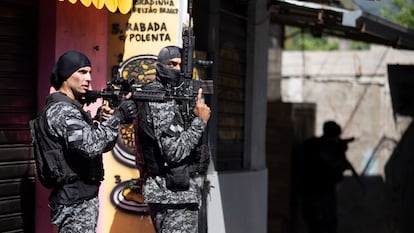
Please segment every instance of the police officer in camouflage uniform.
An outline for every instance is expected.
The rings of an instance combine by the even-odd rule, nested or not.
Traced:
[[[143,189],[144,200],[149,206],[153,223],[157,233],[198,233],[198,213],[201,201],[201,191],[208,165],[209,157],[205,145],[200,143],[202,135],[205,130],[211,113],[210,109],[202,100],[202,90],[200,89],[196,100],[194,100],[193,107],[190,111],[194,114],[188,119],[189,127],[185,126],[184,117],[182,111],[182,103],[178,100],[172,100],[164,102],[150,102],[139,105],[139,139],[143,156],[148,170],[148,174]],[[160,51],[156,68],[157,72],[156,79],[152,82],[145,85],[144,89],[155,90],[165,90],[177,86],[180,82],[181,49],[175,46],[167,46]]]
[[[93,121],[89,114],[82,109],[82,102],[91,82],[91,64],[86,55],[76,51],[68,51],[59,57],[51,73],[51,84],[58,91],[47,96],[47,106],[42,116],[48,136],[61,144],[66,164],[73,172],[71,178],[62,183],[56,184],[52,189],[49,199],[51,211],[51,221],[58,229],[58,233],[72,233],[76,232],[89,233],[96,232],[98,213],[98,197],[99,187],[103,177],[102,153],[110,150],[115,143],[119,132],[120,124],[136,117],[137,110],[134,102],[130,100],[123,101],[116,110],[108,107],[102,107],[100,115],[104,120],[101,122]]]

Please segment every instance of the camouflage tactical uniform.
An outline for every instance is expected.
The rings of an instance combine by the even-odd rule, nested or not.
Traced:
[[[158,174],[149,174],[144,185],[143,192],[145,202],[149,204],[153,222],[157,232],[162,233],[174,232],[177,233],[186,233],[197,232],[198,216],[198,209],[201,199],[201,187],[204,177],[197,175],[190,176],[188,189],[181,191],[173,191],[167,188],[166,178]],[[148,103],[149,109],[149,113],[143,117],[144,124],[152,129],[160,152],[166,163],[170,164],[179,163],[189,157],[191,153],[199,144],[199,142],[206,127],[206,123],[196,116],[190,119],[191,125],[185,130],[182,119],[176,120],[181,117],[180,106],[175,100],[164,102],[152,102]],[[161,82],[155,81],[152,83],[148,84],[148,89],[163,89]],[[140,108],[140,113],[146,112]]]
[[[85,119],[85,112],[82,112],[80,103],[71,100],[64,94],[59,91],[48,96],[47,102],[54,101],[46,111],[46,116],[48,130],[52,136],[56,137],[63,144],[65,159],[71,160],[74,170],[82,172],[90,167],[84,165],[88,161],[95,160],[102,165],[102,153],[110,150],[116,141],[119,132],[120,120],[118,117],[111,117],[107,120],[97,125],[92,124],[92,119]],[[96,167],[98,180],[85,179],[81,176],[78,180],[53,187],[52,193],[49,198],[52,223],[57,225],[60,233],[79,232],[94,233],[97,224],[98,214],[98,195],[100,183],[103,177],[103,167]],[[67,98],[67,101],[56,101],[56,97],[58,99]]]
[[[84,200],[83,202],[70,205],[65,205],[55,204],[50,206],[51,209],[52,223],[58,226],[60,233],[71,233],[75,232],[90,233],[95,233],[97,224],[99,205],[99,201],[97,196],[93,198],[88,200]]]

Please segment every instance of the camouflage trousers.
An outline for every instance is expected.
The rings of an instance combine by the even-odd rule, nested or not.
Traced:
[[[80,233],[78,232],[86,233],[95,233],[97,224],[99,204],[98,197],[88,200],[83,201],[83,202],[67,206],[68,205],[51,205],[51,222],[58,227],[58,233]]]
[[[156,231],[156,233],[198,233],[198,209],[196,205],[185,205],[187,204],[179,205],[171,205],[153,204],[149,204],[151,215],[152,220]]]

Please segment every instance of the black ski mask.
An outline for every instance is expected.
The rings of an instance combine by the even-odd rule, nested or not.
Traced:
[[[173,69],[167,66],[168,63],[170,59],[177,58],[181,58],[181,48],[180,48],[176,46],[168,46],[161,49],[158,56],[158,61],[156,66],[157,76],[157,80],[161,82],[164,85],[170,85],[173,87],[177,86],[179,81],[180,75],[180,70]]]
[[[74,72],[80,68],[88,66],[91,67],[91,64],[87,56],[79,52],[75,51],[68,51],[59,57],[52,70],[50,80],[52,85],[56,90],[60,88],[63,82],[69,78]]]

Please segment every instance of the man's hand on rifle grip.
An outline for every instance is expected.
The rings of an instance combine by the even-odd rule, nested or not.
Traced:
[[[205,104],[202,95],[202,91],[201,87],[198,91],[198,94],[196,103],[195,107],[193,111],[195,115],[196,116],[200,118],[206,123],[207,123],[209,119],[211,114],[211,110],[210,107]]]
[[[110,118],[114,113],[115,109],[110,107],[110,104],[108,100],[103,100],[103,103],[101,107],[100,108],[100,115],[102,120],[106,120]],[[128,93],[123,99],[130,99],[132,97],[132,93]]]
[[[102,120],[106,120],[110,118],[113,115],[114,111],[109,105],[109,102],[106,100],[104,100],[100,110],[100,115]]]

